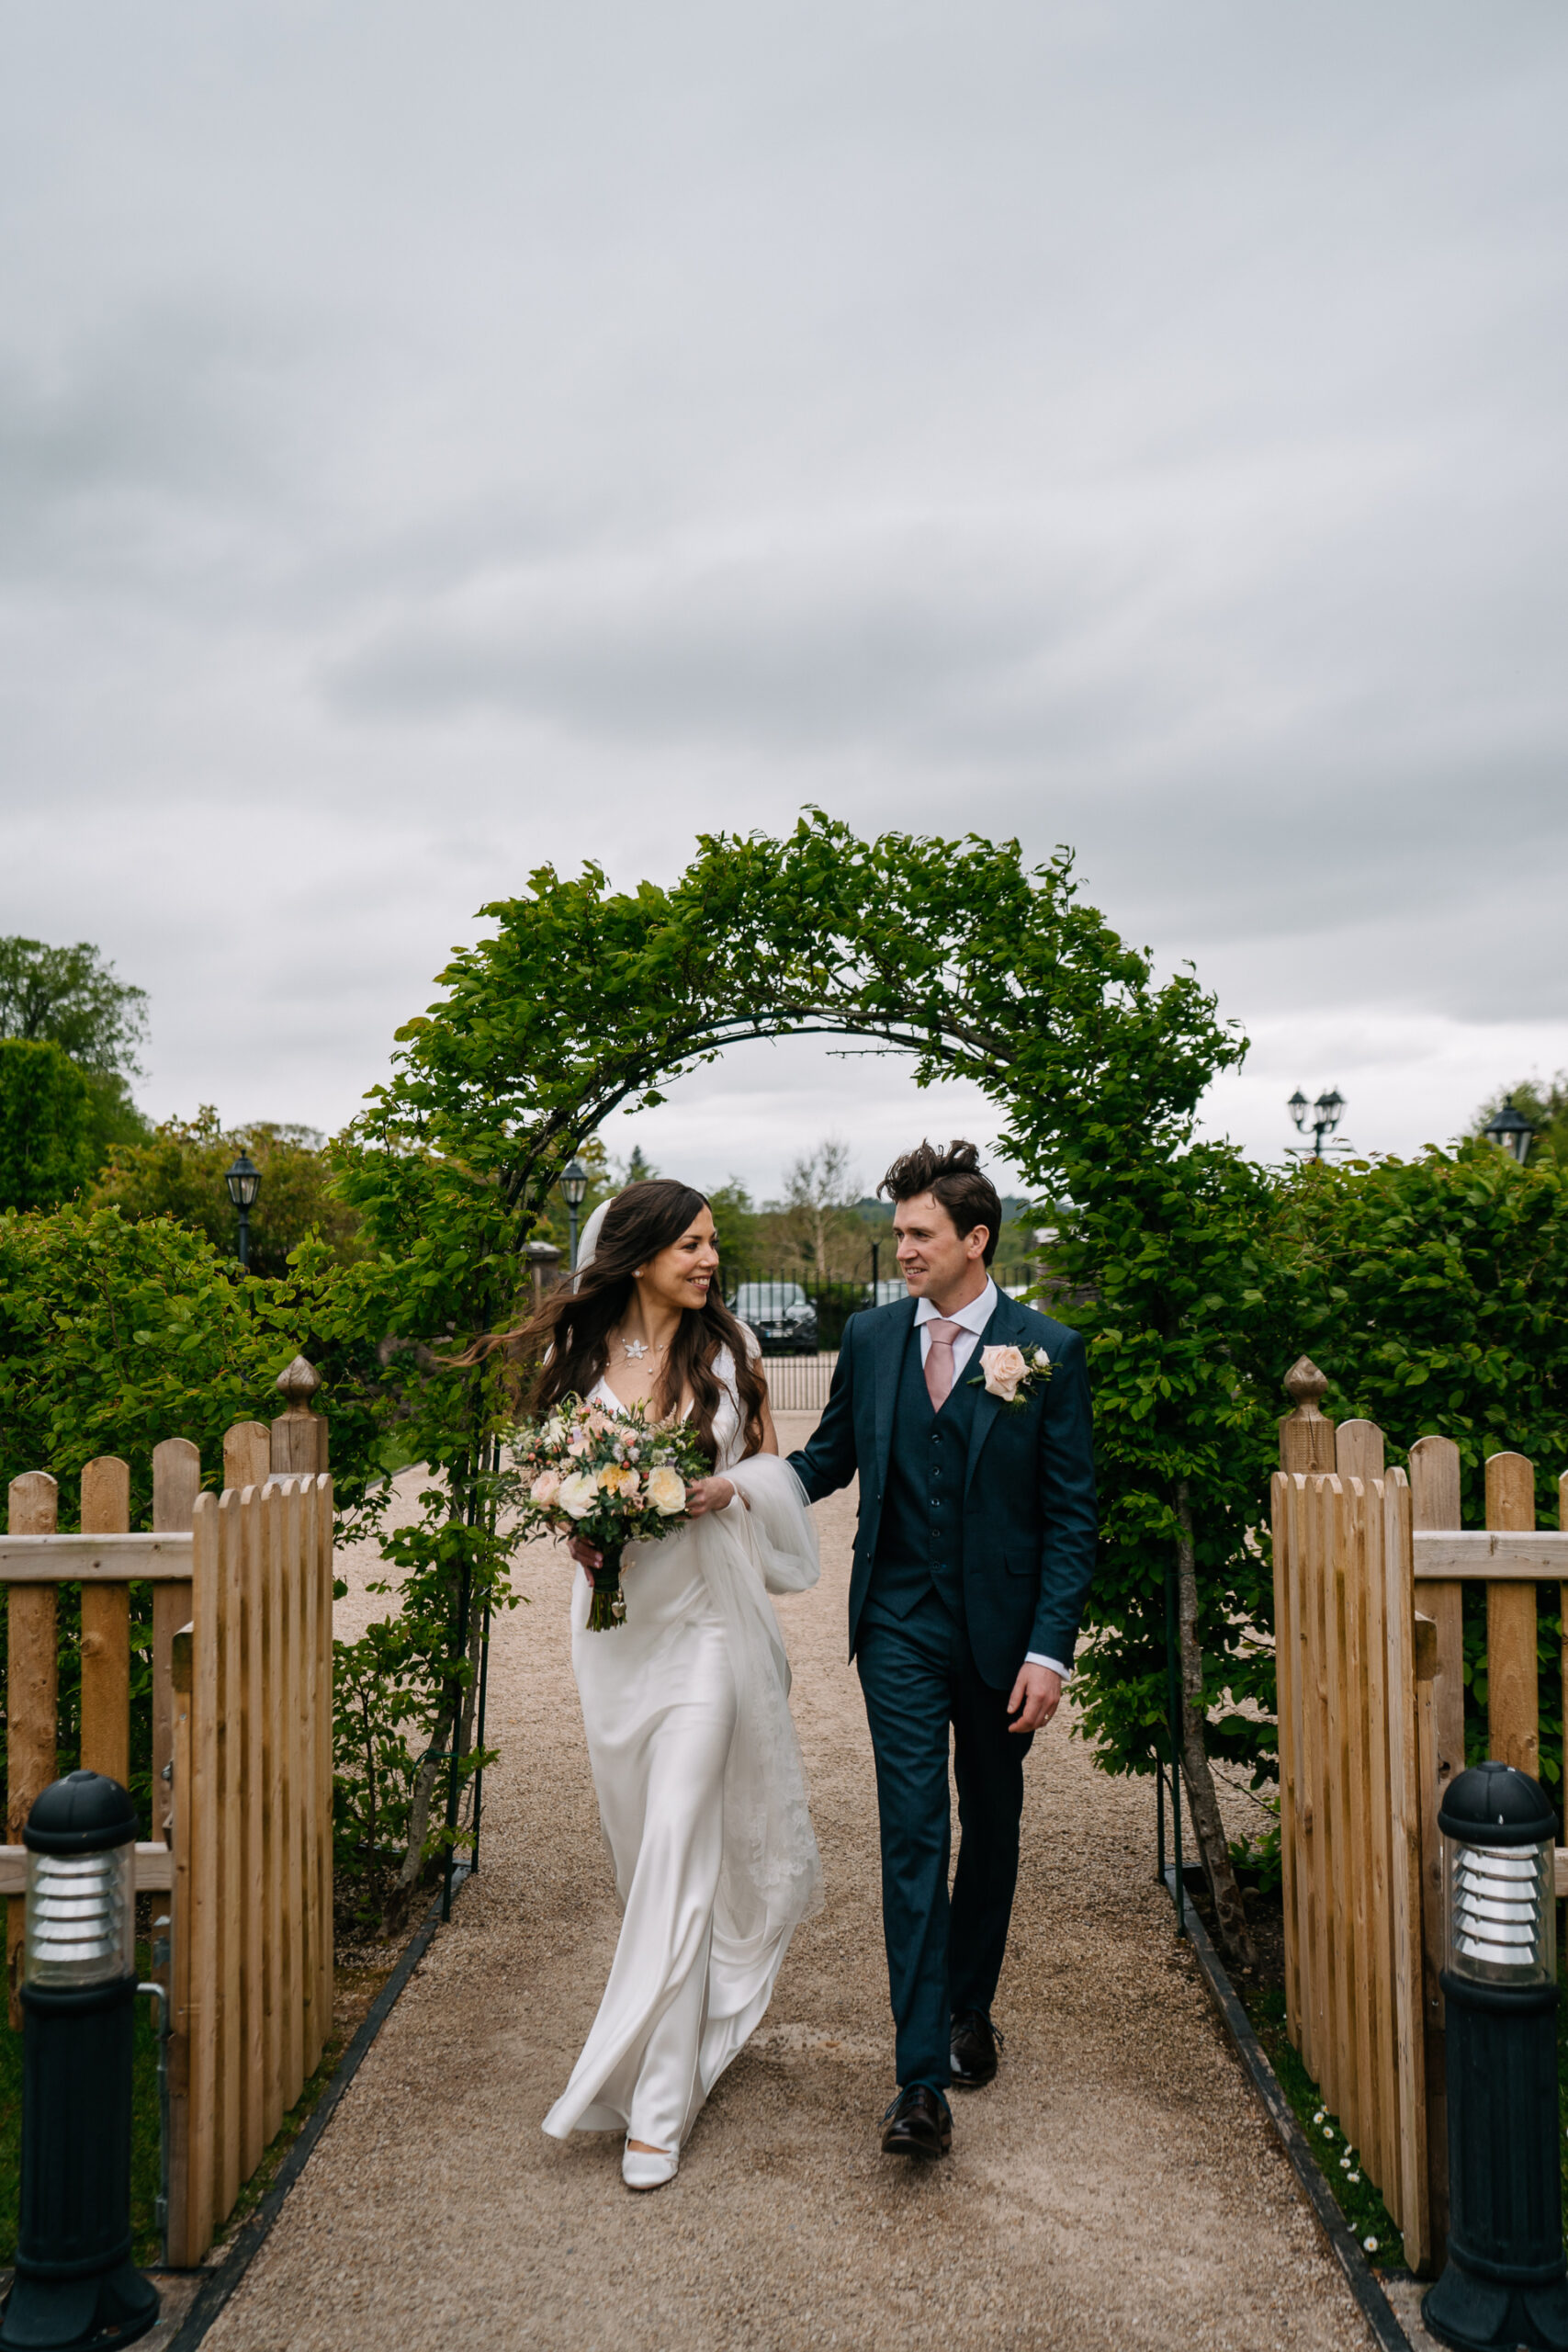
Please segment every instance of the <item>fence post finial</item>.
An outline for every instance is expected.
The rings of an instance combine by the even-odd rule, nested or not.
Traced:
[[[290,1411],[313,1412],[311,1400],[321,1385],[320,1374],[303,1355],[297,1355],[276,1380],[275,1386],[285,1396]]]
[[[320,1373],[301,1355],[297,1355],[277,1378],[275,1385],[288,1401],[288,1410],[271,1422],[271,1469],[273,1476],[323,1474],[328,1468],[328,1424],[325,1417],[315,1411],[311,1400],[321,1385]]]
[[[1319,1411],[1318,1401],[1329,1385],[1326,1375],[1303,1353],[1286,1373],[1282,1385],[1296,1408],[1279,1421],[1280,1466],[1287,1472],[1332,1472],[1335,1467],[1334,1424]]]

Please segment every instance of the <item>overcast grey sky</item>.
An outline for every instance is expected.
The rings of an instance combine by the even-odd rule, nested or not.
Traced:
[[[1559,0],[1297,6],[1017,0],[401,5],[11,4],[0,15],[0,930],[96,942],[152,994],[149,1109],[342,1123],[480,903],[592,854],[624,883],[677,873],[699,828],[785,827],[809,800],[856,824],[1074,843],[1089,897],[1166,966],[1190,957],[1255,1041],[1212,1119],[1269,1158],[1288,1140],[1282,1098],[1337,1081],[1359,1148],[1408,1149],[1453,1133],[1495,1084],[1568,1063],[1565,541],[1568,19]],[[849,1136],[869,1178],[913,1126],[998,1124],[965,1098],[919,1101],[897,1061],[837,1062],[807,1040],[739,1051],[642,1124],[650,1156],[703,1182],[735,1169],[760,1188],[827,1126]]]

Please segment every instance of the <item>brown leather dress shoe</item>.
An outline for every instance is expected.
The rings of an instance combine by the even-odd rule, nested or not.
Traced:
[[[924,2084],[902,2090],[885,2114],[881,2152],[931,2159],[949,2154],[952,2141],[952,2117],[944,2100]]]
[[[954,2087],[968,2089],[983,2087],[993,2080],[998,2071],[998,2046],[1002,2038],[985,2014],[976,2010],[956,2014],[952,2021],[951,2046],[952,2082]]]

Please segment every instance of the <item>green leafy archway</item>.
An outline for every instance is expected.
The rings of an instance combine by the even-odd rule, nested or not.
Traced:
[[[855,1035],[911,1055],[918,1086],[942,1076],[973,1079],[1006,1114],[1003,1148],[1031,1186],[1070,1187],[1085,1157],[1168,1151],[1183,1140],[1202,1089],[1245,1048],[1190,975],[1156,983],[1149,964],[1077,897],[1067,853],[1030,869],[1016,844],[886,835],[869,842],[818,812],[784,839],[709,835],[675,885],[612,893],[596,864],[569,880],[547,866],[532,875],[528,895],[486,906],[496,933],[460,952],[443,974],[445,1000],[400,1031],[400,1065],[364,1123],[365,1135],[393,1154],[436,1153],[495,1193],[517,1239],[525,1237],[533,1208],[579,1141],[620,1104],[659,1102],[669,1081],[743,1040],[798,1032]]]
[[[494,933],[457,954],[441,977],[443,999],[400,1031],[394,1077],[373,1095],[343,1174],[377,1248],[366,1266],[349,1270],[356,1329],[399,1332],[405,1347],[459,1339],[513,1319],[521,1249],[547,1191],[574,1148],[618,1105],[658,1102],[670,1081],[744,1040],[803,1032],[840,1035],[908,1056],[915,1084],[967,1077],[1002,1113],[1001,1146],[1029,1189],[1074,1204],[1062,1230],[1062,1272],[1089,1296],[1076,1313],[1094,1374],[1103,1533],[1081,1711],[1111,1769],[1146,1770],[1167,1747],[1167,1567],[1179,1556],[1191,1597],[1188,1723],[1197,1728],[1224,1691],[1272,1707],[1271,1657],[1249,1636],[1271,1617],[1267,1564],[1250,1542],[1268,1410],[1235,1352],[1256,1313],[1247,1244],[1268,1207],[1267,1183],[1226,1145],[1194,1140],[1194,1114],[1206,1085],[1246,1049],[1190,973],[1162,979],[1077,892],[1068,853],[1028,867],[1016,843],[886,835],[870,842],[815,811],[784,839],[709,834],[674,885],[612,892],[595,864],[572,879],[541,867],[525,895],[486,907]],[[433,1351],[404,1442],[444,1468],[450,1513],[442,1527],[400,1539],[408,1654],[443,1681],[429,1712],[436,1740],[471,1758],[472,1607],[504,1584],[483,1471],[507,1408],[498,1382],[446,1371]],[[1209,1736],[1238,1763],[1267,1769],[1271,1728],[1256,1709],[1234,1707]],[[389,1653],[365,1657],[365,1686],[390,1689]],[[1225,1865],[1211,1785],[1205,1859]]]

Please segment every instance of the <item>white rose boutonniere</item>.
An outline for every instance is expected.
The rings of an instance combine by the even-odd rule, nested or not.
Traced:
[[[981,1371],[967,1385],[981,1385],[1009,1408],[1021,1408],[1028,1402],[1037,1382],[1043,1385],[1055,1369],[1047,1351],[1040,1346],[1027,1351],[1012,1344],[981,1349],[980,1355]]]

